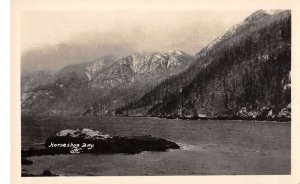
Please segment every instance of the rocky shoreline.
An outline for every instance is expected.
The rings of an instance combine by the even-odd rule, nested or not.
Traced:
[[[134,117],[153,117],[169,119],[195,120],[247,120],[264,121],[291,122],[291,103],[281,108],[277,109],[273,107],[264,106],[258,109],[254,109],[243,107],[233,113],[220,113],[214,116],[210,116],[206,114],[197,113],[191,114],[193,113],[185,114],[179,114],[175,113],[171,114],[157,115],[145,113],[132,113],[126,114],[104,115],[99,116]],[[40,121],[41,118],[44,121],[51,121],[51,117],[57,117],[61,119],[63,117],[78,117],[85,116],[89,117],[91,115],[84,115],[80,114],[74,115],[64,115],[66,116],[56,115],[47,116],[37,115],[33,116],[22,114],[22,122],[30,121]],[[94,117],[99,115],[93,115]]]
[[[266,121],[287,122],[291,122],[291,104],[288,104],[287,106],[279,110],[278,109],[276,110],[272,108],[268,107],[263,107],[257,110],[250,110],[245,107],[241,108],[239,111],[234,114],[226,114],[226,113],[214,116],[209,116],[201,114],[197,115],[198,114],[190,115],[176,114],[158,115],[160,116],[154,115],[149,115],[151,116],[150,117],[154,117],[167,119],[171,119],[192,120],[245,120]],[[140,114],[132,114],[129,116],[119,115],[117,116],[124,117],[149,117],[149,116]]]
[[[193,116],[187,117],[189,116],[183,117],[182,117],[175,115],[172,115],[168,116],[160,116],[157,118],[173,119],[190,120],[245,120],[262,121],[267,121],[284,122],[290,122],[291,120],[291,118],[282,117],[280,118],[260,118],[248,117],[230,116],[223,116],[207,117],[203,117]],[[156,116],[151,116],[154,117]]]

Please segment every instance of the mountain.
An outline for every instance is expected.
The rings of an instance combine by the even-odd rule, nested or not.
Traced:
[[[95,90],[88,91],[87,87],[88,87],[89,76],[93,76],[111,65],[112,61],[116,59],[115,57],[111,56],[106,56],[96,60],[84,63],[70,65],[63,68],[57,72],[52,72],[51,77],[40,78],[34,76],[37,76],[36,72],[28,73],[21,78],[21,84],[26,84],[31,80],[27,80],[35,77],[36,85],[33,86],[29,89],[25,89],[25,85],[21,85],[22,96],[21,100],[22,110],[22,114],[37,114],[47,112],[52,113],[56,113],[66,111],[76,112],[78,108],[79,109],[83,109],[88,107],[87,102],[92,102],[93,98],[97,95]],[[40,71],[39,73],[45,73],[45,71]]]
[[[115,58],[111,56],[101,58],[92,62],[69,65],[63,68],[48,79],[41,78],[44,82],[38,83],[30,88],[30,90],[22,90],[22,114],[52,114],[52,113],[93,115],[102,114],[113,113],[115,108],[123,105],[131,99],[137,99],[154,85],[170,76],[177,74],[188,67],[194,58],[181,51],[170,51],[164,54],[156,52],[151,53],[139,52],[112,62]],[[28,78],[22,78],[22,83],[28,83]]]
[[[90,86],[98,88],[110,88],[122,87],[122,88],[134,85],[135,84],[142,84],[146,82],[159,81],[167,77],[168,76],[176,74],[185,69],[192,60],[193,58],[187,54],[181,51],[169,51],[168,53],[162,54],[157,52],[149,53],[143,52],[139,52],[121,59],[109,68],[103,72],[98,74],[95,78],[91,81]]]
[[[88,87],[89,82],[96,76],[115,63],[116,57],[112,56],[105,56],[95,60],[91,61],[91,62],[75,64],[66,66],[56,73],[56,84],[61,85],[77,89],[84,88]]]
[[[25,72],[27,73],[22,74],[21,79],[21,88],[22,92],[21,93],[25,92],[30,91],[35,88],[39,86],[47,84],[53,80],[53,73],[49,71],[43,70],[37,70],[39,71],[35,71],[30,73]]]
[[[196,54],[196,58],[194,62],[190,64],[189,68],[181,73],[163,81],[141,97],[139,100],[132,101],[126,105],[117,110],[117,115],[146,116],[179,117],[183,118],[190,117],[215,117],[245,119],[290,119],[290,110],[291,96],[290,85],[291,55],[291,16],[290,11],[280,10],[270,11],[260,10],[247,17],[244,21],[239,24],[234,26]]]

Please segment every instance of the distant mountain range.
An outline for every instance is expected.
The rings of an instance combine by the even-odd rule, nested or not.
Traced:
[[[55,73],[45,71],[23,74],[21,82],[22,94],[22,114],[40,114],[44,115],[57,114],[96,115],[141,116],[155,116],[171,118],[206,118],[210,117],[219,118],[289,120],[291,109],[291,81],[290,77],[291,63],[291,11],[281,10],[269,11],[259,10],[248,17],[242,22],[221,35],[194,56],[189,55],[181,51],[170,51],[166,53],[152,52],[154,53],[139,52],[118,60],[111,56],[104,57],[92,62],[67,66]]]
[[[153,86],[170,76],[175,75],[187,68],[192,61],[193,57],[181,51],[170,51],[164,54],[156,52],[151,53],[141,52],[135,53],[116,61],[112,62],[115,58],[111,56],[107,56],[91,62],[76,64],[67,66],[55,73],[44,71],[39,71],[22,75],[22,110],[23,114],[82,114],[89,115],[109,114],[114,113],[114,109],[132,100],[136,99],[142,95]]]

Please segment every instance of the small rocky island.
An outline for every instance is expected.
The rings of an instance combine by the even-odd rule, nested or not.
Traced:
[[[60,131],[56,134],[49,137],[45,142],[45,148],[41,149],[36,149],[22,150],[22,158],[41,155],[71,154],[86,153],[111,154],[119,153],[132,154],[136,154],[145,151],[165,151],[169,149],[179,149],[179,146],[175,143],[161,138],[157,138],[150,136],[131,136],[127,137],[115,136],[109,136],[108,134],[104,134],[99,131],[95,131],[90,129],[85,128],[81,130],[78,129],[74,130],[69,129]]]

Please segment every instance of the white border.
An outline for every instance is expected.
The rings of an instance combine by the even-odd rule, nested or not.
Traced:
[[[31,184],[38,183],[87,183],[91,184],[102,183],[118,183],[122,184],[143,183],[196,183],[202,183],[209,184],[213,183],[232,184],[243,184],[247,183],[256,184],[262,183],[275,184],[298,184],[300,181],[300,122],[298,122],[300,109],[299,91],[295,89],[300,89],[300,80],[297,80],[297,75],[300,74],[299,55],[300,46],[299,33],[300,14],[299,9],[300,0],[229,0],[224,1],[212,0],[167,0],[163,1],[151,0],[85,0],[19,0],[12,0],[12,52],[12,84],[12,89],[11,93],[12,97],[12,137],[12,169],[11,178],[13,183]],[[19,84],[20,80],[20,64],[19,57],[20,53],[19,36],[19,19],[20,11],[29,10],[83,10],[108,10],[112,9],[133,10],[163,9],[174,10],[179,9],[183,10],[208,9],[267,9],[292,9],[292,105],[292,125],[291,123],[292,133],[292,162],[291,175],[253,176],[190,176],[136,177],[56,177],[21,178],[20,159],[20,96],[19,94],[20,88]]]
[[[0,21],[1,25],[0,32],[0,59],[1,63],[0,80],[1,87],[0,94],[0,99],[1,103],[0,108],[1,116],[0,114],[1,120],[0,146],[0,162],[1,164],[0,169],[0,173],[1,183],[9,183],[10,177],[9,179],[10,173],[10,144],[9,140],[10,136],[10,4],[9,0],[0,1]]]

